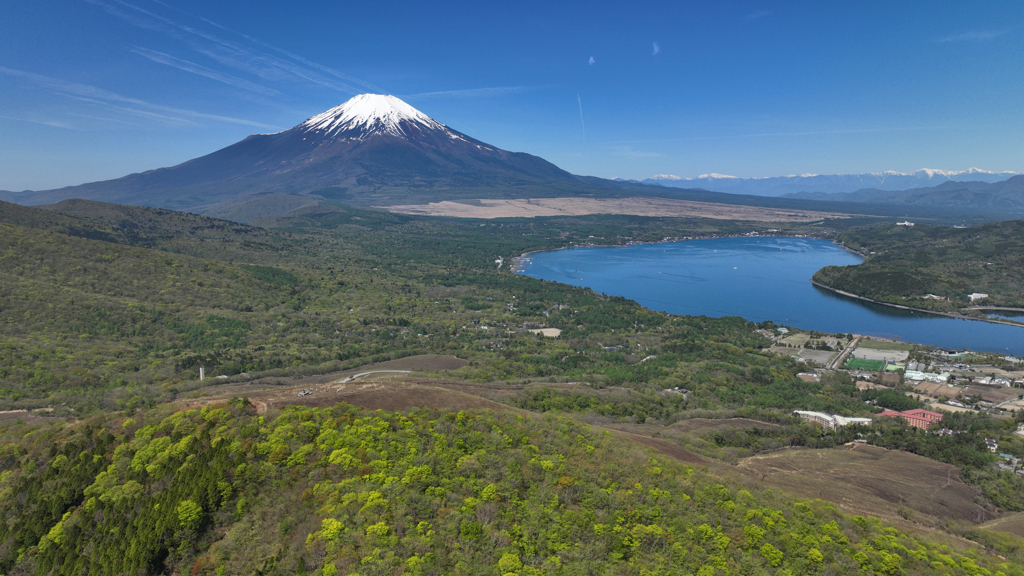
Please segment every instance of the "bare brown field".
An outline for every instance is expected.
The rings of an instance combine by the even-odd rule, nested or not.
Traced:
[[[948,520],[977,523],[993,519],[996,515],[975,503],[977,491],[959,479],[959,470],[953,466],[909,453],[864,445],[858,445],[829,449],[794,449],[746,458],[738,464],[738,469],[759,480],[766,485],[782,489],[801,497],[816,498],[833,502],[848,512],[873,516],[900,523],[907,520],[928,526],[937,526]]]
[[[849,218],[848,214],[733,205],[647,197],[629,197],[604,199],[582,198],[483,199],[474,200],[472,204],[449,201],[443,201],[426,204],[383,206],[378,208],[397,213],[421,215],[487,219],[517,217],[578,216],[594,214],[614,214],[661,217],[698,218],[768,222],[811,222],[825,218]]]
[[[700,455],[686,449],[673,442],[641,434],[637,434],[619,429],[615,428],[609,428],[610,434],[629,441],[634,442],[655,450],[665,455],[677,460],[685,463],[706,465],[712,462]]]
[[[426,372],[435,372],[458,369],[466,364],[465,360],[449,355],[419,355],[393,360],[370,364],[347,370],[309,376],[270,376],[243,382],[232,382],[217,384],[215,380],[208,386],[193,391],[189,396],[205,395],[244,395],[259,390],[292,386],[310,386],[329,383],[364,372],[384,370],[402,370]]]
[[[369,375],[349,383],[308,381],[301,385],[284,385],[258,388],[253,386],[246,390],[221,391],[216,394],[181,401],[185,407],[192,408],[224,401],[231,396],[245,395],[260,414],[287,406],[303,406],[322,407],[331,406],[343,402],[373,410],[402,411],[418,407],[457,410],[471,409],[518,410],[514,408],[482,397],[472,387],[425,380],[409,382],[404,374],[385,373]]]
[[[757,428],[764,429],[774,429],[779,427],[778,425],[744,418],[712,419],[696,418],[676,422],[668,427],[674,430],[685,433],[698,433],[710,430],[724,430]]]
[[[979,527],[991,530],[1005,533],[1024,538],[1024,512],[1005,514],[1001,517],[983,524]]]
[[[718,461],[700,456],[689,450],[683,449],[679,445],[691,436],[710,431],[759,428],[764,429],[776,428],[778,425],[742,418],[716,419],[708,419],[700,418],[685,420],[666,426],[654,423],[639,424],[626,422],[615,422],[612,418],[592,415],[583,416],[583,420],[592,425],[624,433],[636,440],[642,438],[668,443],[690,454],[702,459],[705,463]]]
[[[1006,388],[997,386],[974,384],[969,384],[963,391],[964,394],[970,396],[980,395],[984,400],[995,403],[1003,402],[1016,399],[1020,396],[1020,389],[1012,388]]]
[[[62,418],[46,417],[33,414],[26,410],[9,410],[5,411],[0,411],[0,426],[10,425],[20,421],[25,424],[35,424],[43,422],[59,422],[65,420]]]

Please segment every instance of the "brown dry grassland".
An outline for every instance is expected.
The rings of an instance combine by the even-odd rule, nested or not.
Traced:
[[[575,198],[493,199],[474,200],[472,204],[449,201],[434,202],[428,204],[381,206],[381,209],[404,214],[487,219],[517,217],[574,216],[597,214],[611,214],[659,217],[702,218],[770,222],[810,222],[827,218],[849,218],[848,214],[734,205],[646,197],[603,199]]]

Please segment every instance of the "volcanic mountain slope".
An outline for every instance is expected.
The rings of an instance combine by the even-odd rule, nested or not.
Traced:
[[[534,155],[504,151],[454,130],[434,120],[394,96],[363,94],[280,133],[253,135],[236,144],[176,166],[129,175],[123,178],[40,192],[6,193],[3,199],[25,204],[47,204],[70,198],[81,198],[215,214],[227,205],[256,200],[272,204],[271,211],[285,211],[305,204],[302,198],[281,198],[282,194],[328,198],[359,204],[387,204],[393,197],[406,201],[430,190],[429,199],[436,199],[438,190],[467,189],[466,197],[504,195],[495,191],[520,191],[542,186],[565,193],[596,184],[614,188],[620,186],[610,182],[577,177]],[[448,198],[461,194],[448,192]]]

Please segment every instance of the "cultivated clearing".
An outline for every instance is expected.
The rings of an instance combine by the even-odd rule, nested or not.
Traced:
[[[948,520],[976,523],[994,518],[995,514],[979,506],[975,501],[978,491],[960,480],[958,469],[953,466],[902,451],[894,451],[867,445],[852,445],[829,449],[794,449],[746,458],[737,467],[768,486],[780,488],[804,498],[818,498],[835,503],[848,512],[873,516],[899,523],[906,520],[935,527]]]
[[[1024,537],[1024,512],[1008,514],[996,519],[985,523],[980,526],[982,528],[1008,533],[1020,537]]]

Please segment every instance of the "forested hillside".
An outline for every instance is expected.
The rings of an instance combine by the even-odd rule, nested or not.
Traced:
[[[200,365],[211,375],[320,373],[410,354],[428,352],[459,353],[472,360],[463,377],[486,380],[572,375],[610,382],[669,382],[674,372],[692,373],[672,356],[640,365],[632,358],[655,354],[671,339],[671,353],[765,364],[769,359],[746,352],[765,343],[742,319],[677,319],[586,290],[520,277],[495,268],[495,257],[509,258],[530,249],[560,246],[599,235],[616,244],[625,237],[664,237],[668,232],[713,233],[739,228],[733,223],[677,223],[635,218],[599,218],[578,222],[462,223],[351,209],[338,209],[276,223],[288,229],[259,228],[168,211],[76,201],[47,210],[2,204],[0,246],[0,398],[5,408],[53,408],[57,413],[151,404],[168,399],[197,381]],[[566,330],[562,338],[549,342],[522,330],[523,323],[551,325]]]
[[[98,417],[74,425],[8,426],[0,429],[5,471],[0,478],[0,572],[13,573],[369,574],[736,574],[872,573],[877,574],[1024,574],[1021,567],[1000,559],[912,538],[869,518],[845,516],[823,502],[803,502],[726,480],[662,458],[653,458],[616,439],[564,418],[527,418],[509,413],[364,413],[344,405],[328,409],[293,408],[276,415],[257,416],[244,399],[184,412],[152,411],[125,417]]]
[[[884,302],[946,312],[961,311],[973,305],[1024,307],[1024,220],[982,224],[965,228],[918,225],[911,227],[888,224],[839,234],[836,241],[868,257],[860,265],[841,267],[829,266],[816,273],[813,279],[826,286]],[[973,293],[989,294],[987,299],[972,303],[968,296]],[[943,299],[925,298],[928,293]]]

